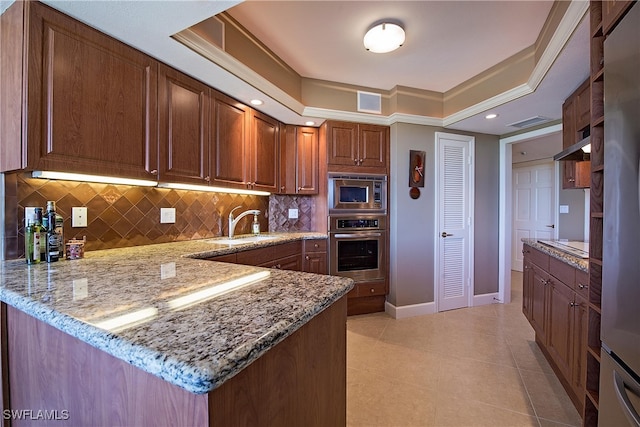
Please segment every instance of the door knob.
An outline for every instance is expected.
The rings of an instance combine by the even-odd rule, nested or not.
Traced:
[[[546,227],[553,228],[555,228],[555,224],[550,224],[552,225],[546,225]]]
[[[453,234],[445,233],[447,232],[442,232],[441,235],[443,238],[451,236],[453,236]]]

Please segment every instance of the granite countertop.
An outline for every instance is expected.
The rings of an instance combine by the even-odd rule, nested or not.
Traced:
[[[1,262],[0,267],[0,300],[132,365],[194,393],[206,393],[218,387],[348,292],[353,286],[353,281],[347,278],[224,263],[199,259],[301,239],[326,238],[326,234],[310,233],[275,234],[277,239],[239,245],[215,244],[213,239],[198,240],[88,252],[84,259],[28,266],[23,259]],[[230,283],[244,284],[236,290],[214,295]]]
[[[589,266],[588,259],[581,258],[559,249],[540,242],[536,239],[526,238],[521,238],[522,242],[541,251],[574,267],[588,273],[589,271]]]

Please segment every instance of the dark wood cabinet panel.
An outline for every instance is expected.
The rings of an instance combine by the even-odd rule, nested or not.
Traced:
[[[198,184],[207,184],[209,180],[210,110],[210,90],[208,86],[177,71],[164,65],[160,65],[158,81],[159,113],[159,141],[160,157],[158,179],[163,181],[182,182],[188,182]]]
[[[552,277],[549,284],[549,299],[548,304],[549,318],[547,334],[547,349],[551,355],[556,365],[565,378],[571,378],[571,352],[573,340],[571,335],[573,319],[573,291],[566,285]]]
[[[223,94],[215,92],[213,114],[214,143],[212,147],[212,163],[211,180],[213,184],[218,185],[239,188],[247,188],[248,182],[244,180],[248,173],[249,146],[246,142],[249,137],[249,126],[250,108]]]
[[[157,172],[157,62],[144,54],[38,2],[30,2],[26,5],[28,12],[28,34],[25,57],[26,99],[27,110],[26,133],[22,135],[22,147],[27,150],[25,168],[114,175],[128,177],[154,179]]]
[[[318,128],[302,127],[287,125],[281,127],[280,160],[280,183],[279,192],[283,194],[296,194],[313,195],[318,194],[319,143],[318,136]]]
[[[575,98],[571,96],[563,103],[562,111],[563,139],[563,149],[568,148],[579,140],[577,138],[576,119],[576,107]]]
[[[579,132],[590,126],[591,106],[591,100],[590,79],[588,79],[580,86],[575,95],[575,130]],[[579,134],[578,138],[581,139]]]
[[[250,184],[251,189],[273,192],[277,192],[278,174],[277,162],[279,151],[279,123],[274,119],[261,113],[251,110],[251,131],[249,140],[248,140],[250,156],[249,161],[249,175],[246,179]]]
[[[315,240],[308,240],[304,241],[304,250],[303,271],[318,274],[328,274],[327,251],[327,243],[326,239],[319,239]]]
[[[325,123],[327,143],[329,171],[345,171],[377,173],[387,173],[388,162],[389,128],[385,126],[329,121]]]
[[[590,188],[591,180],[591,161],[562,161],[562,189],[585,188]]]
[[[358,125],[355,123],[341,122],[326,122],[327,130],[328,164],[332,165],[357,166],[358,158]]]
[[[523,288],[522,309],[523,313],[527,319],[531,320],[531,309],[532,311],[531,302],[532,297],[533,277],[533,267],[532,263],[528,260],[523,262]]]
[[[384,126],[360,124],[359,127],[359,166],[378,168],[382,171],[386,171],[387,163],[387,155],[389,140],[389,128]]]
[[[588,321],[588,305],[585,299],[576,294],[574,298],[573,313],[572,336],[572,355],[571,359],[573,367],[571,375],[572,381],[571,383],[576,396],[580,397],[584,395],[586,388],[587,360]]]
[[[546,315],[547,288],[549,280],[549,276],[545,271],[534,265],[533,268],[533,280],[531,290],[531,315],[530,322],[541,342],[546,343],[547,320]]]

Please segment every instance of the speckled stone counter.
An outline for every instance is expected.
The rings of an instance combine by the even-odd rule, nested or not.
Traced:
[[[526,244],[568,264],[576,268],[588,273],[589,269],[588,260],[577,257],[561,250],[539,242],[536,239],[524,238],[523,237],[522,242]]]
[[[143,370],[194,393],[206,393],[218,387],[347,293],[353,286],[352,279],[208,261],[201,259],[301,239],[326,238],[324,234],[310,233],[273,234],[277,239],[239,245],[216,244],[214,239],[200,240],[89,252],[85,259],[27,266],[23,260],[7,261],[0,263],[0,300],[48,324]],[[230,291],[215,295],[231,283],[243,286]]]

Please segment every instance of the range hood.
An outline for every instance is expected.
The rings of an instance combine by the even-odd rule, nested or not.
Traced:
[[[590,161],[590,148],[586,151],[582,149],[590,144],[590,136],[588,136],[564,150],[553,157],[555,161],[567,160],[580,161]]]

